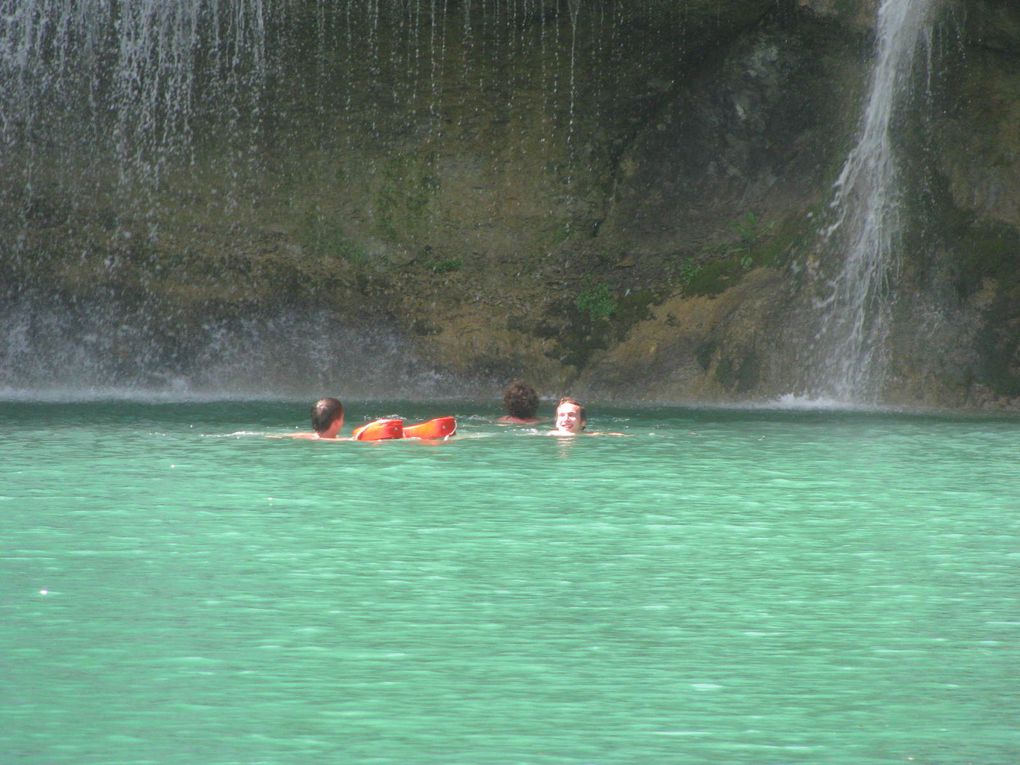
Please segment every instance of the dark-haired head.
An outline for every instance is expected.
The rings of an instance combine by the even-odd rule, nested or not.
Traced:
[[[344,413],[343,404],[336,398],[329,397],[321,399],[314,404],[311,410],[311,420],[313,429],[320,435],[327,433],[338,420],[342,420]]]
[[[539,402],[539,398],[534,388],[524,381],[514,380],[505,388],[503,396],[504,407],[510,416],[524,420],[535,418]]]

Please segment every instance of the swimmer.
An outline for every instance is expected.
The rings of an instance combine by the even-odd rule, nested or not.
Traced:
[[[565,397],[557,404],[554,429],[549,431],[549,435],[558,436],[574,436],[579,435],[602,436],[626,436],[627,434],[619,432],[586,432],[587,422],[585,407],[576,399],[569,397]]]
[[[290,437],[313,440],[339,440],[338,435],[344,425],[344,406],[337,398],[327,397],[319,400],[311,407],[311,423],[315,432],[309,433],[293,433]]]
[[[559,402],[556,409],[554,429],[550,431],[550,435],[561,436],[574,436],[582,433],[587,425],[586,415],[584,406],[578,400],[568,397],[564,397]]]
[[[532,424],[540,421],[536,416],[539,399],[537,394],[533,387],[521,380],[513,380],[505,389],[503,395],[503,403],[507,414],[499,418],[498,422],[505,424]]]

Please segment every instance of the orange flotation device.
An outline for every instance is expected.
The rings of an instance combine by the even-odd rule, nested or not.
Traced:
[[[443,416],[410,426],[403,426],[403,438],[436,439],[444,439],[448,438],[456,433],[457,425],[454,416]]]
[[[445,416],[436,418],[416,424],[405,426],[403,420],[398,418],[386,418],[376,420],[354,430],[351,439],[367,441],[413,438],[436,440],[445,439],[455,434],[457,426],[455,418],[451,416]]]
[[[371,441],[378,440],[399,439],[404,437],[403,430],[403,420],[396,418],[386,418],[373,421],[354,430],[352,434],[353,440],[364,440]]]

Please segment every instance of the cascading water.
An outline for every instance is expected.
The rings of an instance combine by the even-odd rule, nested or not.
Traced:
[[[664,93],[646,82],[678,82],[688,3],[632,0],[0,0],[0,389],[83,388],[259,390],[271,365],[274,380],[314,389],[333,378],[388,394],[434,390],[438,372],[415,360],[412,350],[448,327],[430,319],[427,304],[405,308],[400,269],[414,270],[418,284],[461,268],[497,281],[503,276],[486,265],[511,262],[523,252],[536,263],[605,212],[598,190]],[[443,361],[465,380],[504,373],[500,350],[465,371],[454,351]],[[719,19],[714,4],[698,0],[705,23],[712,29]],[[481,305],[486,292],[458,296]],[[403,387],[379,389],[381,378]]]
[[[826,284],[827,293],[818,305],[823,317],[815,345],[822,351],[811,394],[850,403],[873,401],[881,389],[886,369],[885,344],[890,328],[901,233],[901,187],[893,136],[895,109],[910,85],[915,55],[929,29],[929,23],[938,0],[881,0],[876,25],[877,53],[857,143],[847,157],[835,186],[835,195],[831,205],[836,219],[824,230],[824,251],[843,256],[841,268]]]
[[[580,78],[595,91],[625,57],[603,47],[591,4],[582,0],[344,0],[81,0],[0,0],[0,389],[83,388],[260,389],[267,364],[284,388],[287,365],[313,389],[334,376],[379,392],[381,379],[404,385],[387,393],[434,389],[438,374],[400,347],[399,317],[375,306],[341,315],[347,303],[321,298],[342,283],[351,291],[356,267],[402,249],[442,247],[441,217],[434,203],[438,157],[472,156],[467,183],[479,188],[517,161],[530,178],[534,167],[550,168],[548,185],[571,177],[583,117]],[[397,231],[393,206],[418,223]],[[540,125],[526,117],[533,103],[541,106]],[[495,193],[486,213],[496,216],[501,199]],[[298,274],[275,268],[276,256]],[[417,176],[421,185],[410,194],[404,191]]]
[[[22,200],[3,199],[8,209],[22,209],[31,203],[35,179],[78,192],[84,176],[107,191],[116,183],[121,206],[138,200],[148,190],[158,187],[170,163],[193,160],[196,115],[220,114],[222,128],[234,128],[237,114],[257,113],[265,76],[264,0],[239,0],[220,6],[207,0],[137,0],[133,2],[36,0],[0,0],[0,73],[3,82],[0,133],[8,150],[2,163],[6,172],[25,178]],[[60,147],[58,169],[53,177],[37,178],[43,170],[38,158],[54,145]],[[112,159],[116,169],[115,180],[101,163]]]

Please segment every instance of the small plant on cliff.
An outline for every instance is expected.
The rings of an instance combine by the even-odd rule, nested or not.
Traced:
[[[592,321],[608,320],[617,310],[617,303],[611,293],[608,285],[604,281],[596,284],[589,283],[577,297],[575,305],[579,311],[588,315]]]
[[[438,274],[455,272],[460,270],[463,266],[463,261],[458,258],[429,261],[425,266],[434,273]]]
[[[739,219],[731,226],[738,237],[738,243],[730,249],[731,254],[740,256],[739,262],[742,270],[749,270],[754,264],[753,252],[758,248],[764,238],[771,234],[775,224],[771,223],[763,226],[756,213],[748,211],[743,218]]]
[[[689,257],[684,259],[680,267],[679,278],[680,284],[685,288],[689,287],[692,282],[697,276],[701,270],[701,266],[692,258]]]

